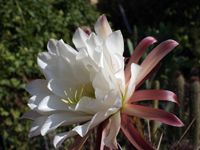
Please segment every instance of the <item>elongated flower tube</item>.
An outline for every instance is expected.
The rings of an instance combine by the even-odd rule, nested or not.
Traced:
[[[61,40],[50,39],[47,46],[48,52],[39,53],[37,61],[39,69],[45,77],[45,79],[38,79],[31,82],[26,85],[26,89],[32,96],[27,104],[32,110],[24,114],[21,118],[26,118],[34,120],[28,137],[36,136],[40,134],[43,136],[61,126],[66,126],[81,123],[69,131],[64,132],[55,136],[53,144],[57,149],[65,139],[77,135],[75,142],[70,149],[80,149],[94,128],[98,126],[97,143],[97,149],[118,149],[118,144],[116,138],[121,128],[124,133],[133,145],[138,149],[146,149],[151,150],[152,148],[138,133],[130,121],[127,115],[148,119],[160,121],[167,124],[180,127],[184,124],[175,116],[165,111],[135,104],[135,102],[146,100],[163,100],[178,103],[178,100],[175,94],[169,91],[157,90],[149,90],[135,91],[139,86],[154,73],[157,71],[160,66],[159,61],[178,44],[176,41],[168,40],[157,46],[146,58],[141,65],[137,64],[144,51],[152,44],[156,42],[156,39],[152,37],[147,37],[138,45],[124,70],[124,59],[123,55],[124,49],[124,43],[121,31],[112,31],[105,16],[101,15],[98,19],[95,25],[95,33],[87,34],[78,27],[72,39],[76,49],[66,44]]]

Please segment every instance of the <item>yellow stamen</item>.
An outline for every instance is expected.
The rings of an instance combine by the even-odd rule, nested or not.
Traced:
[[[77,90],[73,87],[74,88],[70,88],[70,90],[71,100],[67,93],[65,90],[64,92],[67,97],[67,100],[63,99],[60,99],[64,102],[70,104],[77,104],[81,98],[82,98],[84,89],[84,85],[83,84],[80,88],[79,86],[79,90]]]

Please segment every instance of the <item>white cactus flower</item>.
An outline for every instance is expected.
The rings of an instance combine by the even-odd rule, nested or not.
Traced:
[[[83,123],[69,131],[56,135],[54,139],[54,147],[59,147],[66,138],[77,135],[84,137],[95,127],[107,120],[107,125],[109,132],[104,136],[102,145],[115,149],[118,148],[116,137],[120,129],[121,123],[121,113],[132,115],[143,118],[158,119],[163,117],[158,114],[155,116],[156,112],[152,111],[153,117],[146,113],[140,113],[140,109],[138,105],[131,105],[129,101],[135,90],[136,84],[140,83],[144,78],[155,66],[161,58],[153,62],[149,59],[147,63],[152,62],[151,66],[146,69],[142,72],[142,67],[134,63],[129,63],[127,67],[128,71],[124,71],[124,59],[123,55],[124,49],[124,43],[121,31],[112,32],[105,16],[101,15],[95,25],[95,33],[88,35],[78,27],[73,37],[73,42],[76,48],[75,49],[60,40],[51,39],[47,46],[48,52],[43,52],[38,55],[38,67],[45,77],[45,79],[37,79],[27,84],[26,89],[32,96],[27,104],[32,110],[24,114],[21,118],[28,118],[34,120],[28,137],[38,136],[39,134],[44,135],[54,130],[60,126],[66,126],[79,123]],[[151,38],[146,41],[151,41],[148,45],[152,44],[156,39]],[[160,120],[173,126],[173,122]],[[172,42],[171,50],[178,43]],[[174,99],[170,100],[166,98],[162,100],[175,101]],[[136,107],[134,112],[131,107]]]

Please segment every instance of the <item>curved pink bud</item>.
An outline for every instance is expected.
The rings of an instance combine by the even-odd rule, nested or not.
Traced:
[[[184,124],[174,115],[165,111],[159,109],[155,109],[150,107],[138,105],[130,104],[127,103],[123,108],[122,111],[122,113],[129,115],[134,116],[141,118],[150,120],[154,120],[162,122],[166,124],[179,127],[184,126]]]
[[[108,35],[112,33],[112,30],[109,24],[105,15],[104,14],[100,16],[97,21],[94,27],[96,34],[100,37],[105,41]]]
[[[144,38],[138,45],[134,51],[125,69],[125,79],[127,80],[125,80],[127,83],[131,75],[130,71],[130,67],[132,63],[136,63],[137,64],[142,55],[149,46],[158,41],[154,38],[149,36],[149,37]]]
[[[176,41],[172,40],[169,40],[165,41],[160,44],[154,49],[151,52],[142,63],[141,66],[143,69],[136,83],[136,85],[152,70],[161,59],[171,51],[174,47],[178,45],[178,43]]]
[[[82,138],[79,134],[77,137],[75,141],[71,146],[69,149],[70,150],[80,150],[81,148],[84,144],[88,138],[90,134],[93,130],[94,128],[90,130],[89,130],[85,136],[83,137]]]
[[[137,84],[135,90],[136,90],[148,79],[155,73],[157,72],[157,71],[160,67],[162,63],[158,63],[145,77],[138,83]]]
[[[154,150],[140,135],[134,127],[131,122],[127,115],[122,114],[121,119],[121,128],[124,133],[131,143],[139,150]]]
[[[138,102],[138,101],[153,100],[163,100],[173,102],[178,104],[179,106],[178,101],[178,99],[175,93],[174,93],[170,91],[164,90],[137,90],[139,91],[135,91],[129,101],[129,103]]]

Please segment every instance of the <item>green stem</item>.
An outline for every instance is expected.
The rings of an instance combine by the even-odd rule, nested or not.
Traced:
[[[155,141],[157,138],[157,134],[155,133],[158,127],[157,126],[157,121],[153,121],[152,128],[152,136],[155,132],[154,139]],[[154,83],[155,89],[158,89],[156,90],[160,89],[160,83],[157,79]],[[157,101],[159,100],[154,100],[153,103],[153,107],[157,109],[158,109],[159,102]]]

